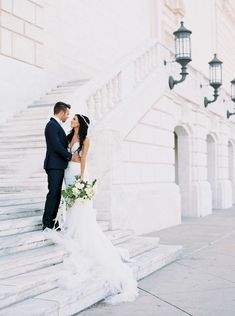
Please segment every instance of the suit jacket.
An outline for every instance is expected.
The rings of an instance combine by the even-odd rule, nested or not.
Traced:
[[[63,129],[57,121],[53,118],[51,118],[49,122],[47,124],[45,128],[44,135],[45,133],[46,144],[47,148],[46,155],[44,162],[44,169],[48,170],[49,169],[66,169],[69,161],[71,160],[72,156],[72,155],[67,149],[68,145],[68,141],[65,133]]]

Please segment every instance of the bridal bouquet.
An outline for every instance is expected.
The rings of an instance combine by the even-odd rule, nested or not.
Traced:
[[[91,200],[94,195],[95,195],[96,191],[96,179],[91,183],[86,182],[88,181],[80,181],[80,176],[75,176],[75,181],[74,183],[69,185],[66,189],[62,190],[62,194],[63,200],[66,205],[66,209],[71,208],[75,202],[76,201],[83,202],[87,200]]]

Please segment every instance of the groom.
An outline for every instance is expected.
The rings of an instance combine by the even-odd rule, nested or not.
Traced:
[[[61,192],[64,175],[64,171],[67,167],[69,161],[79,161],[80,157],[76,154],[72,155],[67,149],[68,145],[68,141],[65,133],[63,127],[62,129],[61,123],[66,121],[69,116],[70,105],[63,102],[57,102],[54,107],[54,115],[47,124],[45,128],[45,134],[46,144],[47,148],[46,155],[44,162],[44,168],[47,174],[48,180],[48,189],[49,191],[46,198],[45,207],[42,222],[43,220],[43,229],[48,228],[52,229],[54,225],[54,221],[56,217],[58,210],[61,198]],[[55,226],[58,226],[57,222]]]

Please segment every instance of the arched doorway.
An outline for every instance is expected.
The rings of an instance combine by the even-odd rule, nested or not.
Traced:
[[[181,198],[181,206],[182,216],[189,216],[190,212],[190,192],[191,186],[190,188],[191,180],[191,163],[190,144],[190,140],[189,133],[185,127],[181,126],[176,126],[174,130],[174,138],[175,160],[175,183],[179,186],[180,190]]]
[[[216,147],[216,143],[215,139],[212,135],[208,134],[206,139],[207,143],[207,179],[211,186],[212,196],[212,208],[216,208],[217,206],[217,192],[216,188],[217,170],[217,166]]]

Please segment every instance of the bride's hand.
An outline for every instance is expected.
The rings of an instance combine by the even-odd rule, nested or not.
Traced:
[[[81,160],[80,156],[76,153],[74,155],[73,153],[72,160],[74,162],[80,162]]]

